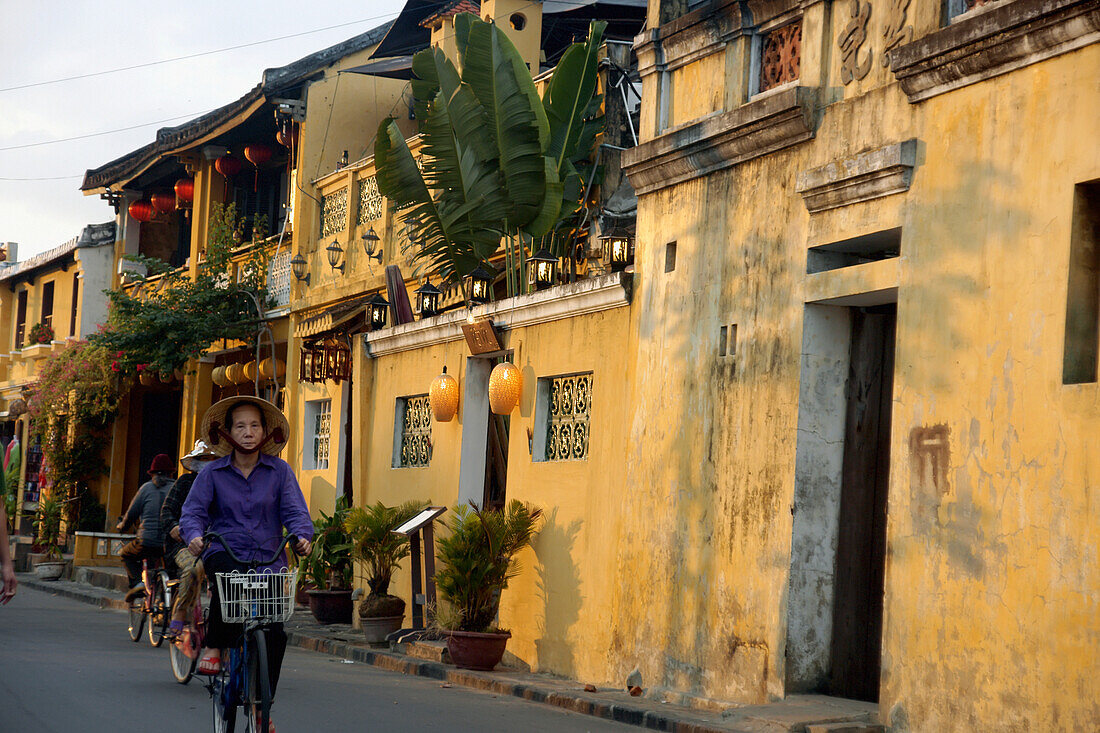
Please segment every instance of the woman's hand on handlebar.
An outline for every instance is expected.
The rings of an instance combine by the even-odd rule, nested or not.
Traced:
[[[294,546],[294,550],[299,556],[303,556],[309,553],[311,548],[311,541],[305,538],[300,538]]]
[[[188,545],[188,550],[195,556],[200,556],[202,553],[206,543],[202,537],[195,537]]]

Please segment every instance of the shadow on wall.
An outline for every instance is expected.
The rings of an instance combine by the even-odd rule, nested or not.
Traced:
[[[308,495],[305,497],[312,516],[317,516],[320,511],[331,515],[335,508],[336,492],[335,485],[320,475],[315,475],[309,483]]]
[[[575,519],[567,525],[559,524],[557,508],[546,514],[533,547],[537,560],[538,590],[543,602],[543,614],[540,637],[535,641],[540,669],[550,668],[568,677],[575,676],[575,661],[569,636],[570,629],[577,622],[583,598],[580,592],[580,576],[572,552],[582,526],[581,519]]]

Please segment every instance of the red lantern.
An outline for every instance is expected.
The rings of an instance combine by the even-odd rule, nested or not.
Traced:
[[[242,165],[240,160],[230,155],[226,154],[218,158],[215,162],[215,167],[218,172],[227,178],[237,175],[241,171]]]
[[[146,199],[142,199],[131,203],[128,208],[128,212],[131,217],[136,220],[143,223],[148,222],[153,218],[154,212],[152,203]]]
[[[273,152],[269,146],[264,144],[249,144],[244,149],[244,154],[247,160],[257,167],[266,163],[272,158]]]
[[[165,214],[175,209],[175,198],[174,194],[165,192],[159,192],[152,195],[151,200],[152,206],[158,214]]]
[[[290,149],[296,140],[297,136],[297,128],[291,122],[283,126],[276,134],[276,140],[283,146]]]
[[[181,178],[174,184],[174,190],[177,197],[181,202],[192,203],[194,196],[194,178]]]

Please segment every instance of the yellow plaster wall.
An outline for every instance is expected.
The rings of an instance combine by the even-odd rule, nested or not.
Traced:
[[[638,277],[631,329],[637,336],[632,423],[616,563],[606,581],[614,585],[608,667],[617,682],[637,663],[647,683],[705,696],[751,703],[782,696],[803,303],[821,293],[805,274],[806,246],[902,226],[886,577],[880,714],[898,730],[1085,730],[1099,718],[1100,560],[1095,549],[1100,516],[1092,500],[1100,458],[1088,441],[1100,427],[1098,386],[1060,384],[1073,185],[1100,177],[1098,147],[1100,46],[1093,46],[913,105],[883,76],[878,59],[866,83],[843,91],[843,100],[825,107],[813,141],[642,198],[639,209]],[[910,192],[809,216],[794,186],[799,171],[912,137],[921,142]],[[950,430],[950,469],[936,486],[921,480],[909,444],[911,430],[941,424]],[[738,357],[717,359],[718,328],[739,324]],[[677,270],[664,274],[664,245],[678,242]]]
[[[726,56],[722,53],[714,53],[677,69],[671,73],[671,103],[669,113],[669,127],[675,127],[700,118],[723,109],[725,92],[722,86],[713,84],[711,80],[723,77],[726,66]]]

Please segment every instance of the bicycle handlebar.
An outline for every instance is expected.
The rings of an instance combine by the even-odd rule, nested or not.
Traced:
[[[203,536],[204,544],[208,544],[212,539],[216,539],[235,562],[245,565],[252,569],[273,563],[282,555],[286,547],[290,546],[292,551],[297,555],[297,551],[293,548],[297,543],[299,538],[294,533],[289,533],[283,537],[281,544],[271,557],[265,560],[245,561],[238,557],[229,544],[219,533],[212,531],[207,531]]]

